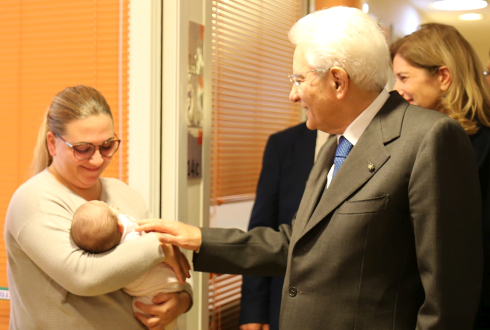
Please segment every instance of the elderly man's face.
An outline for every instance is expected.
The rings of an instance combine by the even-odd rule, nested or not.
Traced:
[[[316,72],[307,72],[312,70],[311,66],[307,63],[303,48],[300,43],[295,49],[293,61],[293,74],[304,73],[298,77],[300,81],[299,86],[293,85],[289,98],[293,102],[300,102],[302,107],[306,110],[306,114],[308,118],[307,123],[307,127],[312,130],[317,129],[332,134],[343,133],[338,131],[341,126],[341,121],[339,117],[342,114],[337,111],[335,105],[337,100],[333,91],[332,93],[332,82],[334,86],[336,84],[331,81],[330,73],[328,71],[324,76],[320,75]]]

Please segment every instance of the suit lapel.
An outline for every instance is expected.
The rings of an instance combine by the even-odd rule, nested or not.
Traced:
[[[294,158],[298,163],[298,169],[303,173],[305,170],[307,174],[311,171],[314,163],[315,147],[315,143],[317,135],[316,130],[309,130],[306,126],[306,124],[303,124],[301,133],[299,139],[295,145],[295,151]]]
[[[330,136],[326,143],[319,152],[319,156],[312,169],[298,210],[294,226],[299,229],[294,232],[301,233],[317,204],[318,200],[322,194],[326,183],[328,171],[332,165],[335,154],[336,145],[337,145],[335,136]]]
[[[385,144],[400,136],[403,116],[408,105],[397,93],[391,96],[375,117],[348,156],[328,188],[323,194],[315,210],[310,213],[311,215],[302,233],[304,235],[321,221],[371,178],[391,156],[385,146]],[[369,169],[374,165],[374,171]],[[318,199],[319,193],[316,195]],[[316,200],[312,195],[312,199]]]

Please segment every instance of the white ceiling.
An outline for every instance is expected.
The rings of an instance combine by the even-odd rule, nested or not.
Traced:
[[[413,5],[422,15],[425,19],[425,21],[437,22],[455,26],[466,39],[470,42],[477,52],[484,65],[486,65],[489,59],[490,41],[490,5],[483,9],[472,11],[446,11],[434,10],[429,6],[434,0],[404,0]],[[464,21],[458,20],[458,16],[461,14],[470,12],[481,13],[485,17],[481,20],[477,21]]]

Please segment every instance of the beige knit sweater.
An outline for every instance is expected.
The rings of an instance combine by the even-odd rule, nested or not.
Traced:
[[[10,330],[103,329],[146,329],[134,318],[131,307],[131,297],[120,289],[136,279],[156,265],[164,260],[164,255],[155,234],[149,234],[123,244],[108,252],[96,255],[85,252],[77,247],[71,239],[69,234],[72,216],[77,207],[86,201],[58,182],[46,169],[32,178],[18,188],[11,200],[7,214],[4,233],[8,257],[8,267],[7,271],[11,303]],[[116,179],[102,178],[103,189],[101,199],[110,205],[118,207],[121,211],[138,219],[148,218],[150,215],[141,196],[126,184]],[[191,291],[188,284],[185,291]]]

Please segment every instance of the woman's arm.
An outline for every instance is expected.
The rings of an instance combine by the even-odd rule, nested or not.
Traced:
[[[86,200],[71,192],[53,179],[47,171],[32,178],[18,189],[12,198],[7,216],[5,229],[17,243],[9,248],[18,250],[17,256],[20,262],[32,262],[50,278],[71,293],[83,296],[96,296],[117,290],[128,284],[159,263],[165,261],[165,255],[156,236],[152,234],[125,243],[108,252],[100,254],[91,254],[79,249],[70,237],[71,220],[75,209]],[[105,178],[102,199],[108,203],[137,218],[149,216],[145,203],[139,194],[119,180]]]
[[[84,296],[94,296],[108,293],[119,289],[137,278],[160,262],[166,259],[157,237],[153,234],[144,236],[140,238],[126,242],[107,252],[99,254],[91,254],[78,248],[71,239],[69,233],[71,221],[61,216],[40,214],[26,224],[18,234],[17,240],[22,249],[34,263],[50,277],[68,291],[74,294]]]

